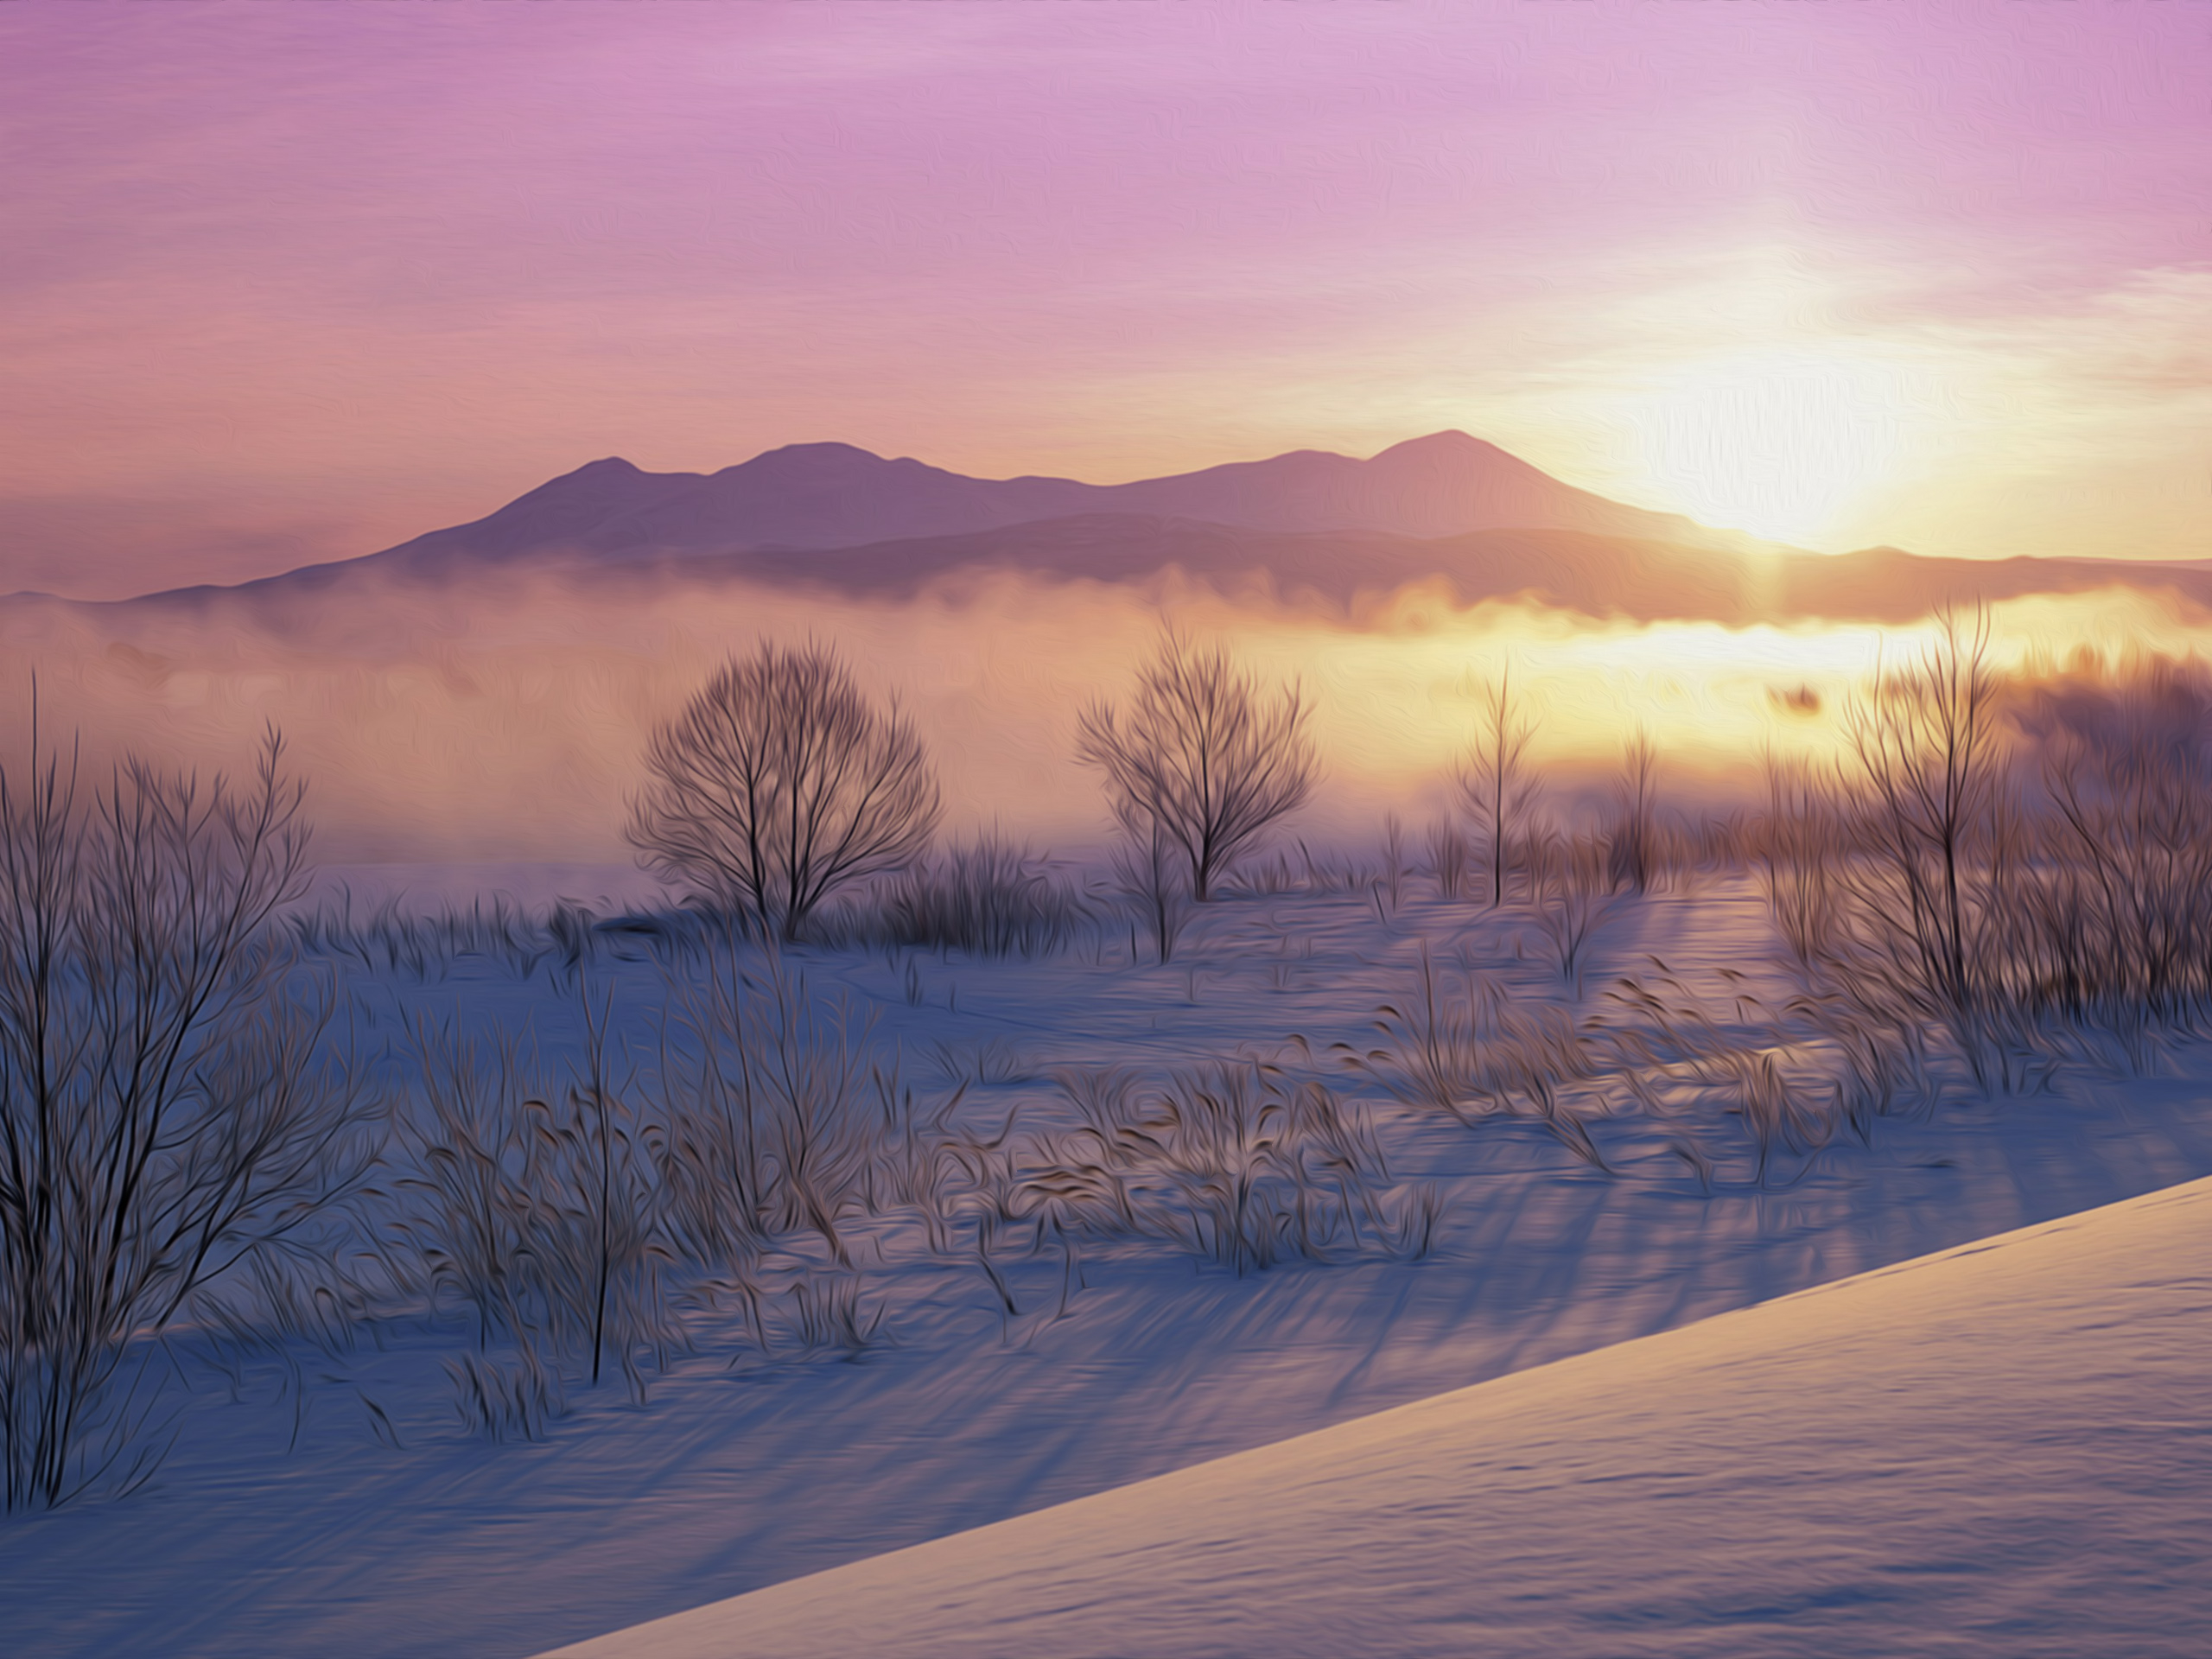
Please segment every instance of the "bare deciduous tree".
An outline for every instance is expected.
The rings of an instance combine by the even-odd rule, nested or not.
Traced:
[[[0,1472],[7,1507],[53,1506],[108,1472],[124,1481],[146,1466],[134,1444],[138,1418],[111,1386],[134,1339],[157,1335],[200,1293],[251,1256],[282,1274],[278,1252],[305,1248],[322,1209],[342,1194],[365,1167],[364,1121],[342,1058],[326,1042],[334,995],[300,976],[271,923],[276,911],[302,893],[308,830],[299,817],[304,788],[284,773],[282,741],[270,734],[253,782],[239,789],[125,760],[104,788],[80,790],[78,768],[40,750],[35,720],[29,772],[13,779],[0,769]]]
[[[864,696],[836,656],[823,646],[786,651],[770,641],[748,660],[731,659],[675,720],[655,733],[647,758],[652,780],[633,803],[628,836],[647,868],[681,881],[755,922],[765,936],[793,941],[825,897],[842,886],[906,865],[927,847],[938,817],[941,796],[921,739],[895,705],[881,712]]]
[[[1204,651],[1171,632],[1154,661],[1141,672],[1136,696],[1126,710],[1095,702],[1080,715],[1078,759],[1105,772],[1113,811],[1144,859],[1157,843],[1187,868],[1192,900],[1207,902],[1221,876],[1271,824],[1309,800],[1319,770],[1314,748],[1306,729],[1312,709],[1295,683],[1271,696],[1219,646]]]
[[[1487,690],[1487,704],[1474,741],[1459,772],[1459,784],[1489,860],[1493,908],[1502,902],[1512,838],[1525,823],[1541,786],[1529,769],[1527,754],[1535,728],[1520,714],[1511,689],[1509,667]]]

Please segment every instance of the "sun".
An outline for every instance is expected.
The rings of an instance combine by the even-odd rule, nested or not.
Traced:
[[[1790,543],[1816,546],[1866,497],[1894,480],[1909,456],[1915,423],[1907,380],[1891,365],[1834,353],[1770,350],[1700,359],[1666,369],[1618,410],[1656,492],[1671,505],[1703,522]]]

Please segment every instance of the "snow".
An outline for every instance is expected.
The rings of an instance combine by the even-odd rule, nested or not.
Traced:
[[[2212,1340],[2212,1181],[2202,1181],[1871,1273],[563,1649],[568,1659],[809,1659],[809,1656],[1183,1655],[1637,1655],[2202,1654],[2212,1641],[2212,1408],[2202,1363]]]
[[[701,1306],[643,1406],[574,1376],[541,1443],[486,1444],[458,1421],[445,1362],[469,1351],[467,1329],[398,1313],[318,1344],[242,1353],[177,1343],[172,1451],[150,1484],[128,1498],[0,1519],[0,1592],[11,1654],[526,1655],[753,1592],[785,1598],[793,1643],[832,1630],[805,1574],[861,1573],[848,1610],[912,1636],[1025,1651],[1182,1650],[1290,1651],[1329,1580],[1312,1548],[1395,1568],[1341,1601],[1399,1651],[1465,1650],[1477,1638],[1450,1620],[1503,1618],[1498,1650],[1651,1651],[1821,1651],[1808,1629],[1859,1632],[1837,1650],[1897,1651],[1884,1611],[1911,1640],[2034,1652],[2039,1619],[2107,1620],[2121,1653],[2128,1619],[2161,1618],[2171,1550],[2207,1538],[2156,1470],[2198,1468],[2202,1414],[2158,1352],[2163,1274],[2202,1252],[2196,1197],[2141,1207],[2133,1268],[2097,1221],[1710,1322],[1710,1316],[2212,1173],[2212,1056],[2187,1043],[2072,1058],[2021,1092],[1983,1096],[1951,1068],[1937,1096],[1757,1176],[1749,1138],[1722,1102],[1673,1097],[1663,1116],[1616,1091],[1587,1103],[1610,1174],[1580,1162],[1529,1119],[1462,1126],[1395,1102],[1332,1052],[1374,1042],[1376,1010],[1414,984],[1421,960],[1488,973],[1518,1005],[1622,1022],[1621,982],[1674,980],[1726,1030],[1748,1032],[1791,990],[1757,895],[1742,882],[1619,900],[1599,929],[1580,993],[1555,970],[1527,912],[1438,902],[1409,874],[1395,905],[1380,885],[1234,897],[1206,908],[1165,967],[1111,930],[1041,963],[808,950],[792,962],[819,995],[844,994],[912,1079],[995,1056],[959,1109],[980,1135],[1053,1122],[1055,1068],[1262,1052],[1325,1073],[1370,1111],[1396,1180],[1434,1185],[1445,1212],[1428,1260],[1362,1256],[1236,1276],[1153,1243],[1089,1250],[1071,1295],[1057,1252],[1002,1260],[1020,1312],[1007,1318],[974,1262],[933,1257],[898,1216],[856,1230],[863,1303],[885,1310],[882,1338],[851,1361],[746,1340],[733,1313]],[[928,1592],[958,1597],[976,1538],[1067,1540],[1069,1523],[1095,1533],[1096,1571],[1159,1576],[1152,1622],[1081,1630],[1024,1623],[1090,1598],[1081,1556],[1021,1554],[988,1618],[898,1589],[915,1546],[953,1553]],[[419,976],[382,970],[360,988],[379,1038],[421,1011],[531,1023],[552,1054],[573,1040],[573,1005],[545,975],[467,955]],[[599,969],[648,1084],[661,987],[657,965],[621,942]],[[2013,1379],[2107,1417],[2013,1443]],[[1895,1359],[1931,1379],[1899,1390],[1847,1320],[1894,1294]],[[2069,1319],[2106,1307],[2105,1380],[2080,1372]],[[1440,1437],[1437,1478],[1414,1481],[1392,1421]],[[2083,1463],[2102,1459],[2132,1497],[2089,1514]],[[2095,1546],[2122,1518],[2145,1539],[2124,1576]],[[1217,1623],[1277,1600],[1286,1628],[1248,1639]],[[1945,1307],[1986,1332],[1944,1370]],[[1186,1541],[1179,1560],[1141,1553],[1122,1518]],[[1963,1637],[2008,1596],[2024,1609],[2020,1628]],[[1675,1148],[1688,1136],[1714,1160],[1709,1192]],[[1142,1509],[1160,1478],[1185,1481],[1166,1512]],[[1591,1483],[1585,1453],[1637,1478]],[[2039,1280],[1988,1277],[2013,1261],[2041,1262]],[[898,1650],[879,1624],[843,1649]],[[1985,1406],[1963,1392],[1976,1364],[1993,1381]],[[1276,1565],[1313,1592],[1263,1592]],[[1922,1485],[1952,1481],[1950,1522]],[[2053,1575],[2031,1599],[2018,1561]],[[1796,1535],[1798,1577],[1772,1558]],[[2006,1295],[2047,1283],[2047,1306]]]

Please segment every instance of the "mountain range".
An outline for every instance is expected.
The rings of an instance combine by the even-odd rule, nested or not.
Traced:
[[[1564,484],[1491,444],[1453,430],[1396,445],[1366,461],[1313,450],[1109,486],[1044,476],[984,480],[834,442],[786,446],[710,474],[647,473],[619,458],[598,461],[539,486],[480,521],[430,533],[374,556],[383,562],[435,568],[454,559],[510,559],[560,550],[607,561],[681,554],[817,550],[992,531],[1042,521],[1103,515],[1190,520],[1252,530],[1303,533],[1364,531],[1426,539],[1498,528],[1545,528],[1715,545],[1728,540],[1685,518],[1630,507]]]
[[[1447,430],[1394,446],[1365,461],[1313,449],[1116,486],[1047,477],[982,480],[835,442],[787,446],[712,474],[646,472],[621,459],[601,459],[548,481],[480,520],[430,532],[380,552],[228,588],[184,588],[119,603],[144,610],[240,605],[270,614],[315,603],[365,580],[449,587],[495,570],[555,569],[580,582],[753,580],[893,596],[966,571],[1013,570],[1060,580],[1136,582],[1173,570],[1222,586],[1262,582],[1283,595],[1312,594],[1339,606],[1422,581],[1442,581],[1464,602],[1515,597],[1592,615],[1742,624],[1813,618],[1904,622],[1942,603],[2133,585],[2212,607],[2212,569],[2088,560],[1947,561],[1884,547],[1832,556],[1776,545],[1575,489],[1478,437]]]

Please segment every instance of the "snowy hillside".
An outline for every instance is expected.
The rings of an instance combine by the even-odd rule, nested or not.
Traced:
[[[720,1604],[563,1650],[572,1659],[801,1659],[801,1656],[1465,1655],[2197,1655],[2212,1641],[2212,1588],[2202,1569],[2212,1525],[2212,1404],[2202,1362],[2212,1347],[2212,1182],[2204,1181],[2004,1236]]]

